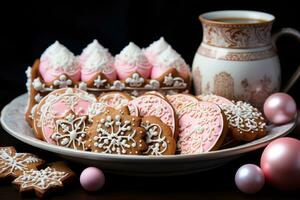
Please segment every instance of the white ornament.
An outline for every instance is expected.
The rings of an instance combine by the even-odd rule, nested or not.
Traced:
[[[76,147],[81,147],[84,151],[85,147],[86,139],[85,140],[86,135],[87,135],[85,122],[86,116],[83,116],[75,118],[75,115],[71,114],[69,114],[63,119],[56,120],[56,132],[55,132],[51,135],[51,139],[53,139],[59,146],[70,147],[76,149],[78,148]]]
[[[55,80],[53,83],[54,86],[58,86],[60,88],[64,88],[69,86],[72,85],[72,81],[69,79],[67,79],[66,75],[62,74],[64,75],[61,75],[59,76],[59,80]]]
[[[137,143],[134,139],[135,133],[136,135],[136,130],[132,130],[131,123],[128,119],[123,122],[121,120],[121,115],[116,115],[113,119],[113,117],[109,115],[105,117],[107,118],[102,118],[96,129],[97,135],[92,138],[94,142],[93,145],[104,150],[103,152],[106,153],[111,153],[124,154],[132,147],[136,147]],[[124,134],[129,131],[130,131],[130,133],[126,135]]]
[[[143,77],[139,77],[141,76],[137,73],[133,73],[132,76],[133,77],[130,77],[126,78],[125,83],[129,84],[130,87],[140,87],[145,81]]]
[[[86,91],[87,89],[87,84],[84,82],[80,82],[78,86],[78,88]]]
[[[45,84],[42,84],[42,83],[39,77],[37,78],[35,78],[32,83],[33,88],[37,91],[44,92],[45,90]]]
[[[94,80],[94,86],[98,88],[101,86],[102,86],[108,81],[105,79],[102,80],[100,76],[98,76],[97,79]]]
[[[159,81],[152,79],[154,80],[150,80],[149,84],[145,85],[145,89],[159,89],[160,88],[160,84]]]
[[[125,84],[120,81],[121,80],[116,80],[115,82],[114,80],[113,86],[112,84],[111,89],[114,89],[121,90],[125,89]]]
[[[31,75],[32,69],[29,65],[28,67],[25,73],[26,73],[27,79],[26,85],[28,93],[29,91],[30,93],[31,82],[31,78],[32,76]]]
[[[20,185],[20,189],[34,188],[35,189],[45,190],[51,187],[63,186],[63,185],[62,181],[68,176],[68,172],[58,171],[56,169],[49,167],[46,168],[41,170],[32,170],[28,171],[14,180],[13,183],[18,184]]]

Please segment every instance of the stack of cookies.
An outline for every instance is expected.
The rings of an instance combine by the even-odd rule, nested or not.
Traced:
[[[164,95],[154,91],[145,93],[137,97],[133,97],[126,93],[118,92],[111,92],[103,93],[98,97],[76,88],[63,88],[54,91],[43,97],[35,110],[33,121],[33,127],[36,137],[49,143],[68,148],[101,153],[137,155],[150,155],[154,156],[178,154],[195,154],[207,152],[230,146],[245,141],[251,141],[266,134],[266,124],[261,112],[246,102],[233,102],[217,95],[194,96],[187,94]]]

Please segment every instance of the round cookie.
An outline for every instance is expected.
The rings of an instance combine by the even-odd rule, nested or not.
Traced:
[[[193,154],[202,153],[218,149],[221,145],[226,137],[227,131],[226,121],[225,117],[222,113],[221,109],[216,104],[209,102],[199,102],[198,104],[184,113],[179,119],[179,125],[180,129],[179,133],[178,148],[181,152],[181,154]]]
[[[170,127],[172,132],[172,135],[176,140],[177,136],[177,117],[173,107],[172,106],[167,100],[160,97],[156,95],[150,94],[144,94],[130,101],[128,105],[129,108],[134,106],[138,108],[139,115],[142,117],[147,116],[154,116],[160,118],[161,121]]]
[[[223,105],[223,110],[225,114],[227,117],[229,129],[232,131],[233,138],[240,141],[251,141],[257,138],[258,138],[262,137],[266,135],[266,123],[261,112],[259,110],[248,103],[240,101],[239,101],[232,105]]]
[[[176,140],[173,138],[171,128],[165,124],[157,117],[152,116],[142,117],[141,128],[142,126],[145,130],[147,135],[146,138],[146,143],[148,144],[148,148],[147,149],[143,154],[148,155],[156,155],[154,156],[163,155],[170,155],[175,154],[176,150]]]
[[[118,154],[139,155],[146,150],[148,145],[145,142],[145,138],[146,134],[144,129],[140,125],[141,121],[140,117],[128,115],[128,110],[124,109],[120,110],[116,110],[110,107],[107,107],[104,113],[96,116],[93,119],[93,123],[88,131],[91,136],[89,141],[89,145],[90,149],[94,152],[114,154]]]
[[[62,88],[54,91],[48,94],[39,104],[36,110],[34,121],[34,130],[37,138],[41,139],[49,143],[56,144],[60,146],[77,149],[86,150],[86,142],[88,138],[87,131],[87,121],[89,113],[89,106],[96,102],[96,98],[93,96],[82,90],[74,88]]]
[[[199,95],[195,97],[197,98],[201,101],[206,101],[211,102],[216,104],[222,108],[222,105],[233,105],[234,103],[226,98],[224,98],[224,97],[212,94],[209,94],[205,95]]]
[[[167,95],[167,98],[171,104],[174,108],[179,118],[180,118],[183,113],[184,115],[184,112],[197,104],[198,104],[199,101],[195,96],[187,94],[176,94],[174,95]]]
[[[107,105],[108,106],[113,108],[118,109],[122,108],[123,106],[127,106],[128,102],[132,99],[131,96],[125,93],[119,92],[107,92],[109,93],[104,93],[104,94],[98,97],[98,102],[101,102]]]

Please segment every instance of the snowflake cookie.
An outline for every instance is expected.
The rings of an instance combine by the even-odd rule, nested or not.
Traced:
[[[93,152],[97,152],[113,154],[140,154],[147,149],[147,145],[145,142],[145,138],[146,134],[144,128],[140,127],[141,119],[138,117],[130,116],[128,111],[119,111],[114,109],[108,106],[103,114],[98,115],[93,118],[93,123],[88,131],[90,135],[90,147]]]
[[[147,149],[143,154],[148,155],[156,155],[154,156],[163,155],[170,155],[175,154],[176,148],[176,142],[174,138],[172,136],[172,132],[169,126],[168,126],[162,122],[159,118],[152,116],[148,116],[142,118],[141,126],[146,130],[146,143],[148,144],[148,148]]]
[[[69,182],[73,180],[75,176],[75,173],[68,167],[62,162],[57,162],[50,164],[44,169],[39,170],[33,169],[27,171],[20,176],[15,179],[12,183],[17,186],[17,187],[21,193],[29,193],[34,192],[36,196],[41,198],[42,197],[51,191],[63,188],[64,184]]]
[[[85,131],[81,128],[86,127],[85,118],[90,112],[90,106],[98,101],[95,97],[82,90],[73,88],[65,88],[63,89],[59,89],[52,92],[42,99],[40,103],[39,103],[35,112],[35,117],[33,122],[33,126],[36,137],[45,141],[52,144],[57,144],[68,147],[76,148],[67,141],[76,141],[72,139],[78,139],[80,134],[81,138],[82,139],[86,137],[81,134]],[[70,140],[66,141],[67,133],[69,133]],[[80,147],[80,149],[84,149],[82,144],[77,146],[76,147]],[[62,130],[64,134],[62,137]]]
[[[262,137],[266,135],[266,123],[264,118],[262,114],[259,110],[248,103],[240,101],[239,101],[232,105],[228,104],[222,106],[223,111],[227,118],[229,128],[231,131],[233,136],[236,140],[243,141],[251,141],[257,138],[258,138]]]
[[[0,147],[0,179],[9,177],[13,177],[14,178],[23,174],[23,173],[32,169],[36,169],[41,166],[44,162],[44,161],[40,159],[36,156],[32,154],[28,153],[17,153],[14,147]]]

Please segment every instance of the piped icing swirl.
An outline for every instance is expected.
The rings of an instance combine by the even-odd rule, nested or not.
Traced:
[[[170,46],[165,40],[162,36],[160,39],[156,41],[151,44],[145,49],[143,51],[145,55],[149,61],[152,65],[154,64],[158,55],[160,54]]]
[[[155,63],[153,66],[152,75],[151,73],[151,78],[157,78],[171,68],[175,68],[182,77],[186,78],[189,76],[190,72],[189,67],[181,56],[170,46],[168,46],[157,58]]]
[[[80,68],[76,63],[74,54],[70,51],[64,46],[57,41],[55,43],[51,45],[45,50],[40,59],[40,63],[39,70],[45,82],[50,82],[52,81],[60,75],[65,74],[67,74],[71,78],[76,81],[80,79]]]
[[[81,68],[81,77],[82,81],[88,81],[92,78],[99,72],[103,73],[108,78],[111,80],[115,80],[116,78],[116,73],[114,67],[114,60],[110,53],[103,46],[99,44],[97,40],[95,40],[85,48],[82,53],[79,57],[79,61]]]
[[[115,66],[118,76],[121,80],[123,80],[130,76],[132,73],[137,72],[142,76],[145,78],[149,78],[152,66],[147,59],[140,48],[132,42],[130,42],[115,58]]]

